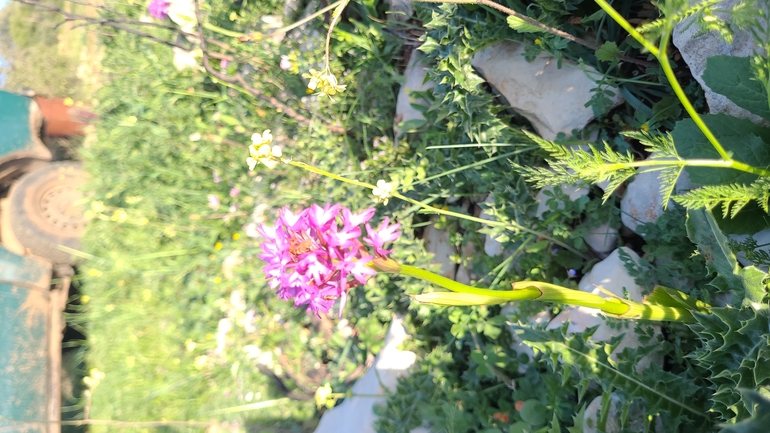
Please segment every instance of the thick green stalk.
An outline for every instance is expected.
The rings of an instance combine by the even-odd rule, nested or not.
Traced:
[[[680,160],[654,160],[636,161],[629,163],[605,164],[600,167],[608,171],[613,171],[625,169],[631,167],[635,168],[648,167],[670,167],[674,166],[679,167],[704,167],[729,168],[754,174],[761,176],[770,176],[770,171],[755,167],[732,160],[710,159],[684,159]]]
[[[535,300],[560,303],[598,309],[607,314],[617,318],[665,321],[693,322],[693,316],[687,309],[653,304],[640,303],[618,298],[605,298],[595,294],[567,288],[547,283],[531,281],[514,282],[511,291],[503,291],[478,288],[466,285],[428,271],[408,265],[400,265],[393,262],[386,266],[379,266],[375,262],[374,267],[379,270],[418,278],[457,293],[473,295],[485,300],[487,304],[500,303],[504,301],[516,301]],[[496,299],[500,302],[490,302]],[[449,305],[462,305],[453,303]]]

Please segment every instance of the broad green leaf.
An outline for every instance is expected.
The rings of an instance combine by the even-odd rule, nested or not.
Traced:
[[[739,57],[722,55],[707,58],[706,67],[702,77],[705,83],[714,92],[724,95],[737,105],[765,119],[770,120],[770,107],[768,103],[768,96],[764,87],[755,77],[755,73],[752,67],[750,57]]]
[[[746,205],[733,217],[723,218],[722,213],[718,211],[713,215],[723,233],[732,234],[746,234],[751,235],[770,227],[770,215],[761,208],[757,203],[752,201]]]
[[[486,305],[493,305],[506,303],[509,300],[489,296],[463,293],[449,292],[431,292],[412,296],[418,302],[426,304],[448,306],[463,306]]]
[[[686,225],[687,233],[690,240],[697,245],[699,252],[704,258],[709,269],[726,279],[729,286],[734,287],[743,286],[737,275],[740,271],[736,258],[729,247],[726,238],[719,228],[711,213],[704,209],[688,210]]]
[[[766,287],[763,282],[768,276],[768,274],[753,266],[742,268],[740,275],[746,291],[746,298],[753,302],[758,303],[762,302],[767,293]]]
[[[616,60],[620,57],[621,53],[616,43],[609,40],[596,50],[596,56],[598,60],[611,62]]]
[[[749,120],[719,114],[700,116],[725,149],[736,160],[755,167],[764,168],[770,166],[770,128],[764,128],[755,124]],[[691,118],[677,122],[672,134],[677,152],[684,159],[722,159]],[[709,185],[735,183],[744,183],[748,184],[756,180],[757,176],[749,173],[727,168],[697,167],[686,167],[686,171],[694,184]]]
[[[537,426],[545,423],[547,414],[547,408],[540,401],[533,399],[524,401],[520,413],[521,416],[524,421],[534,426]]]
[[[513,16],[508,16],[507,21],[509,27],[521,33],[534,33],[543,32],[543,30],[538,27],[531,24],[525,21],[520,18]]]
[[[761,302],[767,293],[763,281],[769,276],[764,272],[752,266],[744,268],[739,266],[734,254],[727,244],[727,239],[719,228],[715,219],[707,210],[701,209],[697,210],[689,210],[686,224],[688,236],[692,242],[696,244],[700,253],[704,258],[708,267],[719,275],[711,284],[723,291],[736,291],[739,295],[749,301],[757,303]]]

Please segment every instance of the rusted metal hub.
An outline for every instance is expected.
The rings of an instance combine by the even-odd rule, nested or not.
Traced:
[[[85,222],[83,215],[84,210],[82,204],[83,194],[71,185],[66,184],[59,186],[54,186],[44,191],[40,196],[38,204],[39,212],[51,226],[55,227],[68,235],[75,235],[81,232]]]

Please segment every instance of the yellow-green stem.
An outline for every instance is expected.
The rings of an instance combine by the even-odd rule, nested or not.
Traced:
[[[407,202],[432,213],[449,216],[475,222],[489,226],[500,227],[514,231],[521,231],[535,235],[576,254],[585,259],[590,259],[585,254],[562,242],[548,235],[523,226],[513,222],[509,224],[497,221],[492,221],[460,213],[434,207],[410,198],[401,194],[396,192],[392,192],[391,196]],[[374,190],[375,185],[361,182],[341,176],[332,173],[304,163],[295,161],[289,161],[288,164],[318,174],[347,183]]]
[[[501,299],[508,301],[516,301],[535,300],[560,303],[598,309],[607,314],[618,318],[689,322],[693,321],[693,315],[686,309],[666,306],[640,303],[618,298],[605,298],[595,294],[567,288],[547,283],[531,281],[516,282],[512,286],[512,291],[501,291],[472,287],[419,268],[401,264],[397,270],[392,267],[382,271],[414,277],[434,284],[454,292]]]
[[[659,47],[658,49],[641,34],[605,0],[594,0],[606,13],[657,58],[666,77],[680,102],[704,135],[723,159],[732,162],[731,167],[742,171],[746,171],[765,176],[770,175],[767,171],[757,169],[746,164],[734,161],[722,146],[693,107],[677,79],[667,56],[667,47],[671,34],[671,27],[668,23],[663,31]]]

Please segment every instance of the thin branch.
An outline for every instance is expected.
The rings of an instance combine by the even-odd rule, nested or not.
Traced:
[[[207,42],[204,36],[201,16],[198,1],[194,0],[195,11],[198,31],[198,36],[201,42],[201,49],[203,53],[203,64],[204,68],[207,72],[218,80],[232,84],[238,84],[250,94],[266,103],[276,108],[298,122],[309,126],[312,124],[312,120],[300,114],[294,109],[272,96],[265,95],[260,91],[249,84],[241,73],[237,73],[233,76],[229,76],[213,69],[208,58],[209,54],[207,50]],[[327,128],[334,133],[345,134],[347,131],[340,126],[332,125],[327,121]]]
[[[414,0],[415,2],[436,3],[471,4],[478,4],[490,7],[506,14],[517,18],[547,33],[558,36],[593,50],[597,50],[599,46],[592,42],[575,36],[544,24],[532,18],[507,7],[499,4],[491,0]],[[657,66],[655,63],[649,62],[626,56],[619,56],[620,60],[646,67],[653,67]]]

